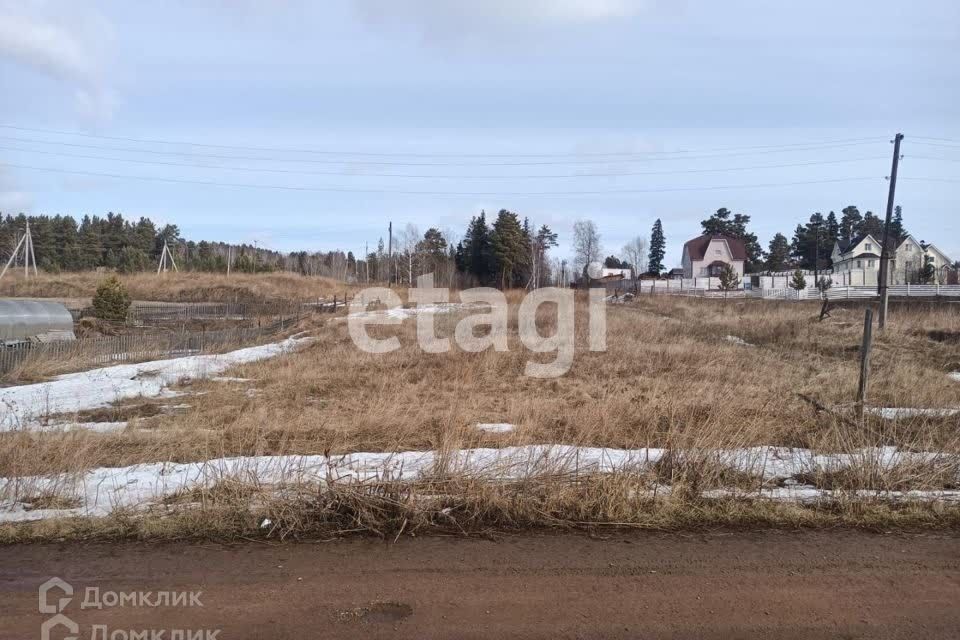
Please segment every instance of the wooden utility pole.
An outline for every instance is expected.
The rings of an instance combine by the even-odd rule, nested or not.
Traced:
[[[392,237],[392,221],[390,221],[388,227],[388,254],[387,277],[387,281],[389,287],[391,283],[392,271],[392,244],[393,246]]]
[[[34,276],[38,275],[35,259],[35,256],[31,233],[29,225],[29,221],[27,221],[24,233],[15,247],[11,256],[0,274],[1,279],[8,269],[15,261],[18,255],[22,252],[24,263],[24,275],[25,279],[29,277],[30,273],[30,267],[33,267]]]
[[[889,186],[882,246],[881,251],[878,292],[880,297],[880,305],[878,325],[878,329],[884,330],[888,311],[888,288],[890,252],[889,245],[891,220],[894,206],[895,192],[900,151],[900,143],[904,137],[902,133],[897,133],[893,142],[894,146],[891,173],[889,177]]]
[[[227,277],[231,276],[230,275],[231,270],[232,254],[232,245],[228,245],[227,269]]]
[[[168,247],[166,240],[165,239],[157,271],[158,275],[169,270],[172,265],[173,271],[179,271],[173,256]]]
[[[860,353],[860,367],[859,380],[856,404],[856,411],[858,419],[863,419],[864,407],[866,400],[870,370],[870,357],[872,345],[872,328],[873,310],[868,308],[865,312],[864,329],[862,343]]]

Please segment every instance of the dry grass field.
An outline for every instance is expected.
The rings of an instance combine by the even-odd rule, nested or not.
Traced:
[[[315,276],[302,276],[286,272],[263,274],[232,273],[229,277],[224,274],[193,272],[168,272],[160,275],[151,272],[118,275],[134,300],[202,302],[255,302],[278,299],[311,301],[343,294],[350,286],[332,279]],[[53,298],[76,301],[79,307],[92,297],[99,283],[111,274],[92,271],[86,272],[56,274],[44,273],[26,280],[19,271],[10,271],[0,283],[0,296]]]
[[[835,309],[830,318],[818,323],[819,304],[656,296],[608,306],[606,353],[586,350],[586,301],[577,302],[577,352],[570,372],[554,380],[524,377],[527,359],[551,360],[552,356],[530,353],[519,343],[512,314],[509,352],[426,354],[417,345],[413,319],[377,332],[401,337],[402,348],[385,356],[362,353],[351,341],[344,316],[319,315],[302,327],[314,340],[293,354],[233,368],[227,380],[195,380],[180,385],[182,406],[169,410],[170,400],[135,400],[65,418],[77,422],[128,420],[127,428],[107,433],[15,431],[0,435],[0,477],[28,477],[164,461],[184,463],[239,456],[315,455],[332,457],[358,452],[437,451],[433,471],[409,482],[382,477],[374,481],[292,484],[279,491],[243,474],[173,496],[145,512],[119,509],[108,518],[2,526],[4,539],[62,536],[307,536],[363,532],[387,536],[426,531],[472,532],[531,527],[632,526],[636,527],[759,526],[956,526],[960,521],[957,502],[890,500],[889,492],[954,490],[959,488],[960,415],[904,415],[894,420],[870,412],[859,422],[854,412],[863,308]],[[868,406],[875,408],[960,408],[960,382],[947,375],[960,369],[960,315],[954,308],[894,308],[887,330],[876,335]],[[544,463],[535,473],[492,481],[449,464],[456,452],[479,447],[499,449],[537,444],[667,450],[657,463],[610,473],[582,473]],[[718,462],[717,452],[770,446],[799,448],[851,458],[842,469],[818,469],[784,480],[736,470]],[[787,483],[832,490],[831,498],[813,503],[759,499],[763,491]],[[930,458],[887,464],[864,452],[880,447],[938,454]],[[438,335],[451,335],[461,312],[436,316]],[[515,429],[501,433],[477,430],[477,423],[511,423]],[[274,292],[282,286],[268,276],[257,290]],[[539,319],[543,334],[552,330],[547,312]]]

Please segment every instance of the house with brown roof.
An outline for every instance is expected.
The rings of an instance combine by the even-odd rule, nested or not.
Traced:
[[[732,267],[742,282],[747,254],[746,248],[742,240],[727,236],[711,234],[704,234],[685,243],[683,250],[682,263],[684,278],[718,277],[726,264]]]

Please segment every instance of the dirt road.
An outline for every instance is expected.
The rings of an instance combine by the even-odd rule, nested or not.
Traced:
[[[78,639],[99,638],[105,625],[107,639],[133,638],[129,631],[164,630],[163,640],[179,637],[172,630],[221,630],[216,637],[225,640],[256,638],[637,638],[960,638],[960,537],[945,535],[875,535],[851,532],[807,533],[735,533],[699,535],[618,534],[602,540],[576,535],[506,537],[496,541],[443,538],[403,538],[396,544],[365,540],[310,544],[94,545],[67,544],[0,548],[0,638],[39,638],[41,623],[55,614],[38,612],[38,585],[55,575],[71,584],[75,594],[61,612],[79,626]],[[106,606],[102,609],[80,608],[93,587],[99,590],[101,604],[114,604],[116,594],[147,591],[146,604],[157,604],[161,592],[196,593],[200,607]],[[63,593],[54,589],[46,600],[56,606]],[[68,638],[67,627],[60,627],[50,638]]]

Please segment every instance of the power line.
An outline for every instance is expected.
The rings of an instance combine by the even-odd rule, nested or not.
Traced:
[[[917,140],[912,143],[923,145],[943,148],[947,148],[956,149],[960,148],[960,144],[951,144],[940,142],[936,142]]]
[[[936,178],[914,177],[900,177],[899,180],[904,181],[934,182],[953,183],[960,183],[960,179],[944,178]]]
[[[460,196],[558,196],[677,192],[688,191],[706,191],[734,189],[760,188],[875,180],[878,176],[868,176],[791,182],[709,186],[647,189],[615,189],[586,191],[528,192],[480,192],[400,190],[379,188],[351,188],[335,186],[314,187],[207,181],[149,176],[140,176],[73,170],[6,163],[0,163],[0,166],[22,169],[65,174],[195,185],[314,192],[371,193],[405,195]]]
[[[804,142],[709,149],[664,151],[632,152],[583,152],[540,154],[496,154],[450,153],[380,152],[306,149],[302,148],[246,146],[201,143],[158,139],[98,135],[82,132],[23,127],[12,125],[0,124],[0,128],[37,133],[79,136],[88,138],[151,144],[162,144],[199,147],[203,148],[314,154],[384,157],[409,157],[500,158],[504,157],[535,158],[598,156],[624,156],[696,153],[718,151],[732,151],[779,148],[855,142],[878,141],[877,137],[852,138],[814,142]]]
[[[955,143],[960,144],[960,141],[946,138],[933,137],[925,136],[919,136],[911,135],[911,139],[918,140],[923,140],[934,141]]]
[[[512,179],[562,179],[604,177],[623,177],[653,175],[689,174],[785,168],[837,164],[883,159],[876,157],[864,157],[791,163],[730,167],[651,171],[604,173],[548,174],[510,175],[478,175],[367,173],[358,174],[353,172],[333,171],[308,171],[285,169],[219,166],[199,164],[170,162],[90,155],[0,146],[0,150],[13,151],[82,159],[112,161],[149,165],[263,173],[352,177],[404,178],[421,179],[454,179],[477,180]]]
[[[915,159],[936,161],[951,162],[960,162],[960,158],[943,158],[922,156],[918,156],[910,154],[906,154],[903,159]]]
[[[780,149],[771,149],[733,153],[709,154],[696,156],[653,158],[640,158],[609,160],[563,160],[507,162],[409,162],[362,160],[300,159],[179,152],[151,149],[135,149],[120,147],[32,139],[7,136],[0,136],[0,140],[72,147],[79,148],[170,156],[207,158],[232,161],[241,160],[269,162],[299,163],[353,166],[432,166],[455,167],[496,166],[540,166],[563,165],[604,164],[620,164],[668,160],[706,159],[710,158],[810,151],[818,151],[828,148],[844,148],[868,144],[875,144],[879,141],[875,139],[867,141],[831,144],[802,148]]]

